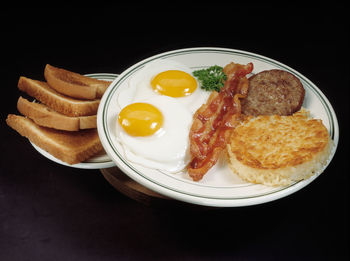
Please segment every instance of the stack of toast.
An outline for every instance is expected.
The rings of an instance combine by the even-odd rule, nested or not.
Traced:
[[[18,82],[19,89],[35,99],[34,101],[30,101],[20,96],[17,103],[18,110],[23,116],[13,114],[9,114],[6,121],[8,125],[35,144],[55,157],[69,164],[76,164],[87,160],[93,156],[102,152],[103,148],[100,142],[97,131],[97,112],[101,97],[110,84],[110,81],[98,80],[73,72],[46,64],[44,72],[46,82],[31,79],[21,76]]]

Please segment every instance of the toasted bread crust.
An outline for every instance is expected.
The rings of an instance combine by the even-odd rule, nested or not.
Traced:
[[[86,99],[90,100],[98,98],[101,98],[103,94],[111,82],[100,80],[95,79],[85,76],[63,69],[52,66],[47,64],[44,71],[44,75],[47,82],[51,87],[60,93],[72,97],[80,99]]]
[[[249,78],[249,91],[247,97],[242,100],[242,113],[246,115],[251,115],[255,116],[262,115],[290,115],[297,111],[301,108],[305,95],[305,91],[302,84],[298,78],[292,74],[286,71],[274,69],[275,70],[266,70],[254,75]]]
[[[89,116],[80,116],[79,119],[79,127],[80,129],[84,129],[97,128],[97,115],[93,115]]]
[[[90,101],[80,100],[74,99],[63,95],[59,93],[50,87],[47,83],[35,80],[30,79],[26,77],[21,76],[18,83],[18,88],[23,91],[30,95],[54,110],[65,115],[73,117],[83,116],[96,115],[100,101],[101,100],[94,100]]]
[[[49,127],[57,129],[71,131],[75,131],[79,130],[79,118],[75,117],[71,117],[60,114],[52,110],[46,106],[42,104],[31,102],[21,97],[17,101],[17,108],[20,113],[32,119],[36,123],[41,126]]]
[[[36,123],[41,126],[48,127],[61,130],[72,131],[78,131],[81,129],[97,128],[96,115],[89,116],[71,117],[58,113],[45,105],[39,103],[31,102],[21,97],[20,96],[17,103],[17,107],[20,113],[30,118]]]
[[[50,128],[42,127],[34,123],[31,119],[16,115],[9,114],[6,120],[7,124],[23,136],[28,138],[32,142],[55,157],[69,164],[75,164],[83,161],[102,151],[103,149],[99,139],[98,134],[96,129],[83,130],[76,132],[72,132],[57,130]]]

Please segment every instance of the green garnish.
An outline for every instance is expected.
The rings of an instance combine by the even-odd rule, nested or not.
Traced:
[[[208,91],[215,91],[220,92],[220,90],[224,85],[224,83],[227,77],[223,71],[223,68],[219,66],[215,65],[205,69],[197,70],[193,72],[193,75],[198,78],[198,79],[201,84],[201,88]]]

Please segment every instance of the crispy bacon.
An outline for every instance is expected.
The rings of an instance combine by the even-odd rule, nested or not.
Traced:
[[[246,97],[249,85],[246,77],[253,69],[253,64],[249,63],[246,65],[231,63],[225,66],[224,71],[227,76],[224,86],[219,92],[213,92],[208,99],[206,103],[201,106],[196,112],[193,117],[193,123],[189,134],[190,140],[190,151],[192,159],[188,167],[188,172],[194,181],[200,180],[207,172],[210,168],[216,164],[221,152],[225,147],[228,141],[231,132],[240,121],[241,111],[240,99]]]

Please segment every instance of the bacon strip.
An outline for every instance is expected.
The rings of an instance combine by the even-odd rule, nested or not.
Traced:
[[[246,77],[253,69],[253,64],[249,63],[246,65],[231,63],[225,66],[224,71],[227,77],[224,87],[219,92],[213,92],[208,99],[206,103],[201,106],[196,112],[193,117],[193,123],[189,134],[190,142],[190,151],[192,159],[188,167],[188,172],[194,181],[202,179],[209,169],[216,164],[221,152],[225,147],[232,131],[240,121],[241,111],[240,99],[245,98],[247,94],[249,85]]]

